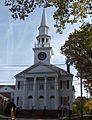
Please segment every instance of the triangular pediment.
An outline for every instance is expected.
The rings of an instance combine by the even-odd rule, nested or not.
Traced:
[[[51,69],[49,65],[41,64],[29,70],[28,73],[43,73],[56,72],[55,70]]]
[[[43,62],[40,62],[36,64],[31,66],[31,67],[28,68],[16,75],[15,76],[15,77],[22,76],[26,74],[31,74],[34,73],[32,74],[43,73],[60,73],[62,75],[71,75],[69,73],[62,69],[54,65],[42,63]]]
[[[25,74],[34,73],[34,74],[41,73],[45,73],[56,72],[54,73],[58,72],[50,66],[52,65],[48,65],[41,62],[40,62],[36,64],[31,66],[31,67],[28,68],[14,76],[16,77],[21,76]]]

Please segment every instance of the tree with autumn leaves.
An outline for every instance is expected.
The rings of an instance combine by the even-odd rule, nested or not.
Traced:
[[[68,40],[67,39],[65,43],[61,48],[61,53],[66,56],[67,60],[68,63],[72,65],[74,65],[78,72],[79,75],[80,73],[81,68],[82,70],[82,77],[87,81],[91,80],[90,81],[92,84],[92,25],[88,23],[85,24],[83,24],[80,28],[79,30],[74,30],[74,32],[73,32],[69,35]]]
[[[75,23],[79,20],[80,21],[85,20],[89,15],[91,18],[92,14],[92,0],[5,0],[5,5],[8,6],[10,11],[11,11],[12,15],[12,16],[14,19],[18,19],[18,18],[22,20],[25,20],[26,16],[27,18],[31,12],[32,12],[38,7],[44,6],[45,7],[53,7],[55,8],[55,12],[53,13],[53,17],[55,21],[54,27],[58,28],[57,29],[57,32],[62,33],[62,30],[65,28],[66,24],[71,23],[71,24]]]
[[[85,115],[86,113],[89,114],[91,113],[92,115],[92,99],[86,99],[84,96],[83,99],[83,108]],[[81,115],[80,114],[81,110],[80,105],[81,107],[81,103],[80,100],[81,102],[81,97],[77,97],[74,103],[73,104],[73,114]]]
[[[86,101],[84,105],[85,112],[87,112],[92,113],[92,99],[90,99]]]

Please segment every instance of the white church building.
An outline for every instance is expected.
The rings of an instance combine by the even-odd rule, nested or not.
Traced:
[[[34,64],[28,68],[14,76],[16,79],[15,97],[14,101],[16,105],[17,106],[22,108],[23,109],[29,109],[44,110],[42,109],[51,110],[58,110],[59,108],[68,109],[72,109],[72,100],[73,102],[72,87],[73,75],[66,71],[50,63],[51,58],[52,54],[52,48],[50,44],[51,38],[51,37],[48,33],[49,27],[47,23],[46,13],[44,7],[41,23],[39,29],[38,27],[39,33],[39,35],[35,38],[37,39],[36,42],[34,49],[33,47],[34,55]]]

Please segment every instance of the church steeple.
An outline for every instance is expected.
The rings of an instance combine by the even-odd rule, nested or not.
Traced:
[[[48,31],[49,29],[47,21],[46,10],[45,9],[47,8],[43,8],[43,12],[41,22],[39,29],[38,27],[39,31],[39,35],[45,34],[48,35]]]
[[[37,40],[35,46],[35,48],[33,48],[34,52],[34,64],[38,63],[39,62],[43,62],[47,64],[50,64],[51,52],[52,47],[50,47],[50,42],[51,38],[48,34],[49,27],[48,26],[46,13],[45,9],[47,8],[43,8],[43,12],[40,26],[38,29],[39,30],[39,34],[36,38]]]
[[[41,23],[40,27],[43,26],[48,26],[46,13],[45,9],[44,7],[43,11]]]

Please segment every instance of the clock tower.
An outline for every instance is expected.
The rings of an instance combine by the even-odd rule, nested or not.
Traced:
[[[48,34],[49,27],[48,26],[47,21],[45,8],[44,7],[43,11],[41,23],[40,27],[38,28],[39,32],[39,35],[35,38],[37,39],[35,44],[35,48],[33,48],[34,54],[34,64],[39,63],[37,62],[42,62],[48,64],[50,64],[50,60],[52,53],[52,47],[50,47],[50,42],[51,38]]]

